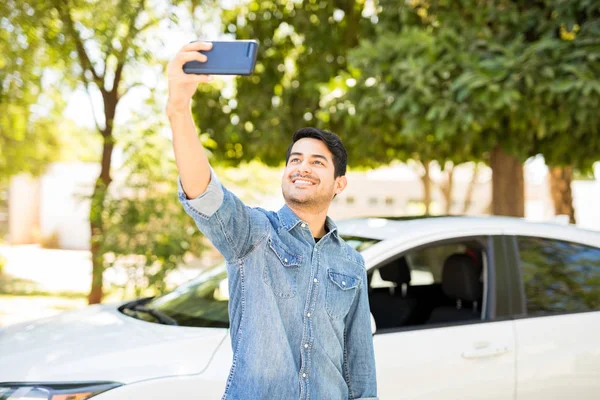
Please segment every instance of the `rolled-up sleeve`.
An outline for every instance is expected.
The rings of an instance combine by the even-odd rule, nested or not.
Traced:
[[[199,215],[200,217],[209,218],[219,209],[223,202],[224,194],[223,188],[214,171],[211,168],[210,177],[210,181],[208,186],[204,193],[197,197],[190,200],[185,193],[180,178],[178,178],[178,190],[179,198],[188,214],[195,213]]]
[[[209,185],[203,194],[190,200],[185,193],[180,179],[178,179],[178,197],[188,215],[192,217],[201,232],[208,238],[228,262],[241,258],[253,245],[257,239],[257,235],[266,231],[257,219],[254,210],[248,207],[238,198],[221,184],[215,172],[211,169]]]

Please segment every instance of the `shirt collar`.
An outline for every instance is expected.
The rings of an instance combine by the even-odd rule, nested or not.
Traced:
[[[285,204],[277,213],[278,217],[282,225],[285,229],[289,231],[293,229],[298,224],[304,222]],[[327,215],[325,224],[327,232],[331,232],[333,236],[338,234],[336,225],[331,218]]]

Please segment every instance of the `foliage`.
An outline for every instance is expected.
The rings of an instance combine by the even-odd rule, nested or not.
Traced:
[[[214,86],[203,86],[196,97],[193,110],[197,124],[204,134],[205,144],[215,153],[215,161],[234,165],[240,162],[255,159],[272,166],[281,165],[293,132],[305,125],[316,125],[328,128],[346,138],[345,132],[316,118],[321,98],[320,87],[346,68],[348,50],[356,46],[360,37],[372,33],[373,25],[365,2],[350,0],[328,2],[312,0],[301,2],[259,1],[253,0],[223,12],[223,26],[226,32],[240,39],[256,39],[260,42],[255,73],[250,77],[238,77],[233,82],[222,81]]]
[[[114,189],[105,201],[102,218],[105,222],[104,236],[100,250],[103,257],[105,270],[112,267],[124,270],[128,277],[127,288],[134,291],[136,295],[161,293],[168,289],[165,278],[190,256],[199,256],[205,247],[200,233],[189,216],[184,211],[177,198],[177,173],[169,139],[158,134],[159,126],[154,119],[139,121],[128,130],[122,133],[124,154],[123,180],[116,183]]]
[[[36,27],[31,19],[31,8],[26,4],[12,0],[0,3],[0,13],[3,17],[0,21],[0,184],[5,183],[13,175],[23,172],[40,174],[48,163],[58,158],[60,144],[58,123],[60,112],[64,105],[55,89],[51,86],[43,82],[45,63],[56,61],[56,53],[42,40]]]
[[[358,48],[350,52],[349,75],[331,83],[325,95],[330,101],[323,110],[324,117],[343,121],[356,138],[354,146],[364,153],[382,154],[387,158],[406,158],[417,154],[419,159],[461,162],[471,159],[486,159],[486,153],[498,146],[520,161],[542,152],[550,163],[575,164],[580,168],[588,168],[597,157],[598,109],[598,36],[600,9],[598,3],[585,0],[568,2],[560,1],[529,2],[519,1],[497,1],[481,2],[473,0],[428,1],[424,0],[408,1],[381,0],[375,39],[363,39]],[[494,179],[505,173],[507,169],[496,169]]]
[[[56,68],[64,75],[63,85],[72,88],[83,88],[87,90],[94,105],[102,104],[94,113],[97,134],[102,140],[101,170],[94,187],[89,215],[93,269],[92,285],[89,298],[90,303],[98,303],[102,300],[103,274],[103,256],[101,250],[105,237],[104,208],[112,180],[111,169],[113,154],[117,140],[114,134],[116,114],[120,100],[143,82],[139,69],[145,66],[161,67],[161,63],[155,56],[156,43],[162,41],[155,32],[159,27],[177,19],[177,11],[185,12],[184,8],[179,6],[191,7],[192,12],[199,2],[195,0],[174,0],[167,3],[144,0],[123,1],[119,0],[100,1],[96,0],[36,0],[28,3],[30,20],[28,26],[60,57],[48,66]]]

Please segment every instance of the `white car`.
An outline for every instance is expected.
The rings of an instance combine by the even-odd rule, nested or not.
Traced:
[[[535,223],[509,218],[442,217],[410,220],[358,219],[339,222],[340,233],[363,254],[368,269],[371,310],[375,322],[374,339],[379,395],[381,399],[491,399],[542,400],[573,398],[600,399],[600,234],[565,225]],[[224,389],[232,357],[228,328],[226,272],[220,265],[164,296],[117,305],[98,305],[41,320],[6,327],[0,331],[0,399],[96,399],[100,400],[145,399],[219,399]]]

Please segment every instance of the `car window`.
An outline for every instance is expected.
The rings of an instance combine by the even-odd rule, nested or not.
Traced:
[[[522,277],[527,299],[527,314],[532,315],[542,315],[566,312],[579,312],[600,309],[600,249],[570,242],[534,237],[517,237],[520,257]]]
[[[486,241],[482,238],[450,243],[432,243],[397,255],[369,271],[369,297],[371,311],[375,320],[378,332],[385,332],[397,328],[482,320],[483,294],[485,292],[484,269],[487,265],[487,252],[483,244]],[[447,274],[443,274],[444,268],[450,268]],[[443,282],[445,276],[449,281]]]
[[[445,260],[451,255],[457,253],[464,253],[466,249],[465,244],[450,244],[427,247],[412,251],[406,254],[407,260],[411,270],[411,285],[428,285],[434,283],[440,283],[442,280],[442,273]]]
[[[229,327],[228,308],[228,283],[225,263],[224,263],[203,273],[197,278],[167,294],[156,298],[146,305],[151,308],[160,311],[176,321],[180,326],[203,327]]]
[[[441,282],[444,262],[451,255],[457,253],[465,253],[469,248],[468,244],[460,243],[448,244],[429,246],[411,251],[405,254],[406,260],[410,270],[410,286],[430,285]],[[382,279],[378,268],[373,272],[370,288],[392,287],[396,285],[393,282]]]

